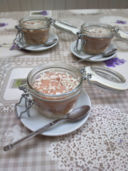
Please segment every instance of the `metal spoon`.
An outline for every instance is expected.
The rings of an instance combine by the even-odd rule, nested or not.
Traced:
[[[49,40],[45,43],[42,45],[46,46],[50,46],[57,42],[57,38],[53,38],[55,39]]]
[[[117,50],[116,48],[115,48],[111,50],[98,55],[98,56],[100,55],[102,55],[103,58],[106,58],[110,56],[114,55]],[[78,63],[79,63],[86,60],[90,59],[95,58],[97,57],[97,55],[92,55],[90,56],[89,56],[85,58],[78,61]]]
[[[114,48],[112,50],[104,52],[103,54],[102,52],[102,57],[108,57],[114,54],[117,50],[118,49]]]
[[[40,45],[28,45],[22,42],[22,48],[26,49],[27,48],[31,46],[37,46],[38,48],[41,47],[47,47],[52,45],[56,43],[57,42],[57,38],[53,38],[55,39],[49,40],[45,43]]]
[[[57,38],[53,38],[55,39],[49,40],[45,43],[39,46],[43,47],[42,46],[46,47],[51,46],[57,42]],[[8,43],[4,43],[0,45],[2,47],[4,47],[11,48],[12,44],[13,43],[7,44]],[[30,46],[31,45],[23,45],[23,48],[26,48]]]
[[[45,131],[49,128],[58,123],[59,121],[66,120],[70,122],[74,122],[78,121],[82,119],[88,115],[88,111],[90,110],[90,107],[85,105],[83,106],[82,106],[73,110],[62,118],[57,119],[49,123],[41,128],[40,128],[37,130],[22,138],[17,141],[14,142],[14,143],[7,145],[3,147],[3,150],[6,151],[10,150],[22,143],[28,140],[29,140],[34,137],[40,134]]]

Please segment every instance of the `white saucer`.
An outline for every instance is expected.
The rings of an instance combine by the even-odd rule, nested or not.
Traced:
[[[85,61],[94,62],[100,62],[108,60],[114,57],[115,57],[116,53],[108,57],[102,57],[102,54],[94,55],[96,56],[92,57],[90,56],[93,56],[86,53],[83,51],[78,52],[75,50],[76,46],[76,41],[72,42],[71,46],[70,49],[71,47],[71,52],[77,57],[80,59],[84,59]],[[115,48],[116,47],[112,44],[110,44],[110,46],[105,50],[108,51],[109,51]],[[79,46],[81,46],[81,42],[79,40]],[[89,57],[91,57],[91,58],[87,58]]]
[[[27,113],[24,113],[22,119],[21,117],[21,121],[25,127],[32,131],[35,131],[45,125],[52,121],[53,121],[53,119],[45,117],[45,116],[39,114],[35,107],[33,106],[30,110],[30,117],[27,117]],[[42,135],[49,136],[59,136],[63,135],[68,134],[76,130],[82,126],[87,120],[89,116],[90,112],[89,110],[87,117],[86,117],[81,120],[77,122],[68,122],[64,121],[57,125],[56,125],[47,131],[43,132]],[[89,97],[85,91],[82,91],[79,97],[79,98],[76,103],[75,108],[84,105],[89,105],[91,108],[91,102]],[[18,114],[25,109],[23,104],[21,107],[20,105],[17,109]]]
[[[51,45],[49,46],[42,45],[44,44],[40,45],[29,45],[25,44],[24,40],[22,43],[19,39],[19,36],[15,41],[15,42],[18,46],[20,49],[31,51],[36,51],[34,52],[38,51],[42,51],[47,50],[55,46],[56,44],[57,46],[58,40],[58,36],[54,34],[50,34],[48,41],[51,41],[55,39],[57,40]]]

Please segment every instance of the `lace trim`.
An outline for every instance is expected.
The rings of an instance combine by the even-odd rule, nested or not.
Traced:
[[[47,152],[51,157],[52,160],[57,160],[59,169],[78,171],[89,170],[93,171],[98,170],[122,170],[120,171],[128,170],[128,154],[128,115],[119,111],[121,110],[111,108],[108,106],[104,106],[98,105],[93,107],[91,111],[91,115],[87,122],[81,128],[75,132],[69,135],[58,137],[55,142],[53,142],[47,150]]]
[[[21,127],[19,125],[16,125],[12,126],[13,127],[7,129],[6,132],[5,131],[2,135],[2,137],[0,141],[0,146],[2,146],[6,145],[10,143],[12,143],[16,141],[25,136],[27,135],[23,132],[23,131]]]

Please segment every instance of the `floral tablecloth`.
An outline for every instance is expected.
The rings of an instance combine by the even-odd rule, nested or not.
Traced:
[[[90,62],[85,62],[77,63],[78,59],[72,54],[70,48],[71,44],[76,38],[74,35],[52,28],[52,31],[58,35],[59,39],[59,43],[54,47],[46,51],[38,52],[29,52],[18,49],[13,42],[16,35],[15,25],[17,25],[19,19],[25,16],[32,14],[32,12],[12,12],[8,13],[0,13],[0,170],[6,171],[7,170],[12,171],[16,170],[20,171],[24,170],[29,171],[36,170],[51,171],[55,170],[92,171],[102,170],[109,171],[107,170],[128,171],[128,95],[128,91],[121,92],[117,92],[106,90],[88,83],[85,81],[82,88],[87,92],[91,100],[92,106],[89,119],[86,122],[82,127],[74,132],[64,136],[52,137],[44,136],[40,135],[32,139],[28,142],[22,145],[17,148],[7,152],[3,152],[3,146],[12,142],[13,142],[26,135],[30,132],[20,121],[15,115],[14,106],[19,99],[22,92],[17,87],[20,83],[20,81],[25,79],[29,71],[35,66],[50,62],[59,61],[65,63],[70,63],[79,67],[94,65],[105,66],[121,73],[126,79],[128,82],[128,48],[127,43],[116,38],[113,40],[113,44],[118,48],[116,57],[107,61],[98,63]],[[81,24],[84,22],[90,23],[97,22],[110,24],[119,26],[123,31],[128,32],[128,9],[96,10],[98,9],[93,10],[77,10],[55,11],[40,11],[40,15],[50,16],[55,19],[62,20],[80,28]]]

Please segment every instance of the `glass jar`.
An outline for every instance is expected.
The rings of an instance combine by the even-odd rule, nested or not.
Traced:
[[[24,18],[19,21],[19,25],[18,28],[20,32],[22,35],[22,39],[24,39],[26,44],[31,45],[37,45],[44,44],[48,39],[49,35],[49,31],[51,23],[51,19],[46,17],[40,16],[29,16]]]
[[[50,64],[46,65],[38,66],[31,71],[28,75],[27,80],[28,89],[34,100],[35,104],[37,108],[40,113],[47,116],[48,117],[61,117],[66,114],[72,109],[80,94],[83,80],[82,76],[79,70],[78,69],[71,66],[59,64]],[[46,85],[45,83],[49,81],[51,85],[51,83],[55,84],[55,81],[58,85],[55,87],[61,86],[55,90],[53,94],[52,89],[48,91],[51,93],[46,92],[46,90],[51,89],[47,87],[46,89],[44,88]],[[42,81],[44,83],[42,88],[45,90],[41,91],[40,90],[39,85],[41,85]],[[40,78],[42,78],[43,79],[39,83]],[[57,79],[55,80],[52,83],[52,79]],[[64,83],[66,88],[66,90],[65,91],[64,87]],[[61,93],[57,93],[57,91],[61,91]],[[66,79],[69,82],[65,82]],[[46,75],[46,74],[50,74],[48,75],[50,76]],[[51,77],[50,75],[51,73],[52,75]],[[38,82],[39,84],[36,84]]]
[[[120,91],[120,92],[128,89],[128,83],[126,79],[119,73],[111,69],[106,67],[88,66],[84,66],[83,68],[79,68],[79,69],[73,66],[61,63],[57,63],[53,64],[48,64],[42,65],[36,67],[30,71],[27,77],[27,86],[26,84],[19,87],[24,93],[21,97],[19,102],[15,105],[15,110],[18,117],[21,118],[23,114],[23,113],[27,113],[29,117],[29,110],[32,106],[34,104],[34,108],[36,108],[40,114],[44,115],[47,117],[51,117],[58,118],[63,116],[69,112],[71,110],[72,110],[80,95],[82,90],[82,86],[83,80],[85,80],[90,83],[96,85],[100,87],[114,91]],[[18,106],[22,104],[23,106],[22,102],[25,103],[25,110],[19,113],[17,112],[18,110]],[[51,81],[53,86],[52,88],[51,86]],[[49,87],[45,85],[50,85]],[[59,76],[56,74],[60,74]],[[50,84],[48,82],[49,80]],[[60,84],[55,84],[58,83]]]
[[[81,27],[81,32],[80,30],[79,38],[77,39],[81,39],[81,49],[86,52],[86,53],[95,55],[98,54],[103,53],[105,49],[109,46],[113,37],[115,33],[115,31],[114,31],[112,26],[108,25],[96,24],[88,24],[88,25],[84,23]]]

